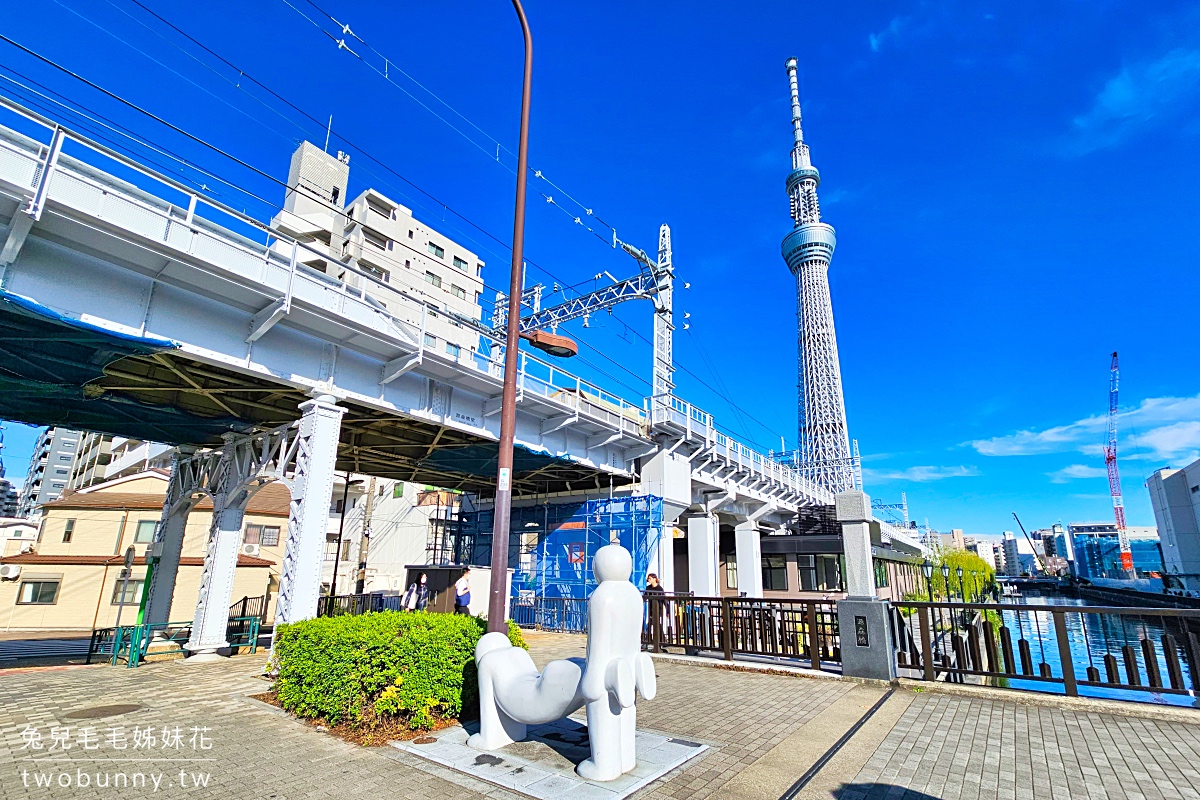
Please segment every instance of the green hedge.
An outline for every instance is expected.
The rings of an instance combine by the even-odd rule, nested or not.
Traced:
[[[331,725],[347,724],[352,727],[373,727],[382,722],[398,721],[414,729],[429,729],[437,719],[455,719],[478,705],[473,656],[475,645],[487,628],[484,620],[460,614],[387,612],[320,618],[280,626],[275,630],[274,655],[278,672],[274,688],[282,708],[301,717],[319,719]],[[509,638],[516,646],[525,647],[519,628],[509,622]]]

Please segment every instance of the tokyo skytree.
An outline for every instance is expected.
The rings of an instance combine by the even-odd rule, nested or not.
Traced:
[[[809,149],[804,143],[797,80],[797,61],[793,58],[786,62],[790,85],[793,132],[792,167],[786,183],[794,229],[782,242],[782,254],[797,283],[798,363],[798,413],[799,467],[810,480],[834,493],[854,489],[854,466],[851,455],[828,276],[828,268],[836,243],[834,228],[821,221],[817,193],[819,173],[811,164]]]

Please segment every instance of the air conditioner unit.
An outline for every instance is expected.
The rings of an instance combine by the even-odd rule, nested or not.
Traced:
[[[241,553],[244,555],[257,557],[260,553],[260,544],[243,544],[241,548]]]
[[[0,579],[14,580],[19,577],[21,570],[21,566],[13,564],[0,565]]]

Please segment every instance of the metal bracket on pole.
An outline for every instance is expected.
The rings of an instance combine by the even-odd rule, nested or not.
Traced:
[[[56,169],[65,135],[63,128],[56,126],[54,132],[47,157],[40,175],[33,197],[24,212],[35,221],[39,221],[43,211],[48,192],[50,181]]]

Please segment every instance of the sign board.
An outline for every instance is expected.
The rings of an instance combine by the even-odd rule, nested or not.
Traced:
[[[855,626],[856,645],[859,647],[869,647],[869,637],[866,616],[854,616]]]

